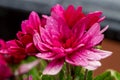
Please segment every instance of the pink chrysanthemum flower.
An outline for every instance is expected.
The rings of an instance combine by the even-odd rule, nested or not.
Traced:
[[[43,74],[54,75],[58,73],[61,70],[64,63],[65,62],[69,63],[69,64],[77,66],[81,66],[90,70],[93,70],[102,65],[101,64],[99,61],[100,60],[107,57],[111,55],[111,52],[98,49],[95,48],[96,46],[100,44],[104,37],[103,32],[109,27],[107,26],[102,30],[100,30],[100,26],[99,22],[103,20],[105,18],[99,18],[99,17],[101,14],[101,12],[96,11],[98,12],[91,13],[85,16],[81,11],[81,7],[77,7],[79,8],[76,10],[73,9],[73,6],[67,8],[69,9],[65,10],[59,5],[57,5],[52,8],[51,16],[50,17],[46,17],[46,24],[44,27],[40,27],[40,33],[36,32],[33,37],[33,40],[36,47],[40,52],[36,56],[46,60],[51,60],[51,61],[48,65],[43,72]],[[69,14],[67,13],[71,11],[71,13]],[[76,16],[80,16],[81,17],[76,17]]]

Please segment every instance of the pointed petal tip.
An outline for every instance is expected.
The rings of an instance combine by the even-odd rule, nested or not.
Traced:
[[[103,59],[108,57],[112,55],[112,52],[110,51],[101,50],[97,49],[98,54],[101,55],[102,60]]]
[[[29,14],[32,15],[36,15],[38,13],[34,11],[33,11]]]
[[[96,11],[88,13],[91,14],[96,14],[98,16],[102,15],[103,12],[101,11]]]
[[[107,26],[103,28],[100,32],[101,33],[105,32],[109,27],[109,25],[107,25]]]
[[[29,20],[32,16],[33,17],[37,16],[38,18],[38,16],[37,12],[33,11],[32,11],[29,16]]]
[[[59,9],[64,8],[59,4],[54,5],[51,9],[51,11],[55,9]]]
[[[112,55],[112,52],[110,51],[106,51],[106,53],[103,58],[104,58],[108,57]]]
[[[102,22],[106,17],[107,16],[104,16],[98,20],[98,22]]]

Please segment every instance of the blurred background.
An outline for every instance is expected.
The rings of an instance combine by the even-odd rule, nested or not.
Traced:
[[[100,73],[107,69],[112,69],[116,70],[120,72],[120,0],[0,0],[0,38],[7,40],[15,38],[16,34],[16,33],[19,29],[20,31],[21,21],[27,19],[31,11],[35,11],[39,13],[40,17],[42,15],[40,14],[45,14],[49,15],[50,11],[50,8],[54,5],[58,3],[62,5],[66,8],[68,5],[72,4],[76,6],[76,7],[79,5],[83,6],[83,10],[86,14],[87,13],[91,11],[94,11],[99,10],[103,11],[103,15],[107,17],[103,23],[102,21],[102,26],[108,25],[108,24],[110,25],[109,29],[105,32],[105,38],[103,42],[103,49],[112,51],[113,52],[112,56],[101,61],[102,63],[102,67],[101,67],[95,71],[95,75]]]

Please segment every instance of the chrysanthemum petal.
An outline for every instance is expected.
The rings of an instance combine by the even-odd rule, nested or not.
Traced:
[[[98,54],[96,54],[98,53],[91,50],[85,50],[85,52],[80,55],[84,55],[87,59],[92,60],[99,60],[103,58]]]
[[[39,16],[38,15],[36,12],[32,11],[30,15],[28,20],[22,21],[21,28],[22,28],[22,32],[26,34],[27,33],[31,34],[32,36],[34,34],[34,30],[40,31],[39,30],[39,26],[41,25]]]
[[[80,66],[84,66],[88,65],[87,57],[86,59],[85,57],[81,55],[82,51],[80,52],[75,53],[72,55],[68,56],[67,55],[65,59],[66,61],[67,62],[73,65]]]
[[[109,25],[108,25],[99,32],[102,33],[104,32],[108,29]]]
[[[55,59],[56,55],[55,53],[49,52],[44,52],[36,54],[37,57],[48,60],[52,60]]]
[[[78,37],[79,40],[83,35],[86,27],[86,26],[85,22],[86,23],[85,21],[84,23],[85,18],[80,20],[74,25],[72,30],[76,37]]]
[[[96,35],[100,35],[99,33],[100,33],[100,25],[98,23],[96,23],[83,35],[81,42],[86,43],[86,44],[89,43],[94,37],[96,37]],[[97,42],[99,42],[98,40]],[[101,40],[101,39],[100,39]],[[93,42],[94,43],[94,42]],[[95,43],[96,43],[96,42]],[[88,44],[89,45],[89,44]]]
[[[99,54],[101,57],[103,59],[113,54],[112,53],[111,51],[107,51],[98,49],[94,49],[92,50],[96,52],[95,53]]]
[[[48,65],[43,72],[44,75],[55,75],[61,70],[64,63],[64,59],[56,59],[52,61],[48,64]]]
[[[38,32],[35,32],[34,36],[33,34],[33,41],[35,46],[39,43],[41,42],[40,34]]]
[[[88,44],[90,45],[87,46],[88,48],[91,47],[98,45],[104,38],[104,35],[102,34],[98,35],[97,35],[92,38],[89,42]]]
[[[98,68],[100,65],[101,67],[101,63],[98,61],[89,61],[88,66],[83,67],[89,70],[94,70]]]
[[[58,5],[53,6],[51,10],[51,16],[55,17],[59,17],[63,18],[64,16],[63,15],[64,9],[61,5],[57,4]]]
[[[37,13],[33,11],[32,11],[29,17],[29,21],[31,22],[32,27],[34,27],[37,31],[39,27],[41,23],[40,24],[40,19]]]

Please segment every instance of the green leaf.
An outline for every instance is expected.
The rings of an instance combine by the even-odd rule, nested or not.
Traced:
[[[94,78],[96,79],[93,80],[120,80],[120,73],[113,70],[109,70],[105,71],[105,72],[101,74]]]
[[[65,77],[64,70],[61,70],[59,74],[57,75],[59,75],[59,79],[61,80],[65,80]]]
[[[120,80],[120,73],[116,71],[112,70],[110,70],[111,74],[111,76],[115,78],[115,80]]]
[[[92,71],[88,71],[87,80],[93,80],[93,76],[92,78],[93,72]]]
[[[84,74],[82,70],[82,67],[75,67],[75,80],[83,80],[84,78]]]
[[[82,67],[76,66],[74,70],[75,70],[75,75],[78,75],[79,76],[81,72]]]
[[[40,80],[55,80],[55,76],[43,75],[42,79]]]
[[[28,74],[31,75],[32,75],[33,79],[34,80],[39,80],[40,74],[39,76],[39,72],[35,66],[32,70],[30,70]]]

